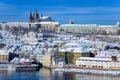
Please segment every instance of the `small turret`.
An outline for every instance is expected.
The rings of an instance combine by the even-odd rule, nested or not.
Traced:
[[[117,24],[116,24],[119,28],[120,26],[120,22],[117,22]]]

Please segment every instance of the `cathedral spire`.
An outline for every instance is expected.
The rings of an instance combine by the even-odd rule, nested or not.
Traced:
[[[32,13],[30,10],[29,22],[33,22],[33,18]]]
[[[37,9],[34,13],[34,22],[39,22],[39,15],[37,11]]]

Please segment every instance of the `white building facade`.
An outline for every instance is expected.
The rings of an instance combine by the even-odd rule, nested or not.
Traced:
[[[83,68],[88,68],[101,69],[109,69],[107,70],[112,69],[120,69],[120,60],[119,59],[115,61],[114,61],[110,58],[98,58],[84,57],[80,57],[80,58],[76,60],[76,65]]]

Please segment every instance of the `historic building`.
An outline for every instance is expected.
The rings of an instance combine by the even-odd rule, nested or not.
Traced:
[[[97,31],[102,32],[104,31],[106,34],[120,34],[120,23],[118,21],[116,25],[99,25],[97,29]]]
[[[64,24],[60,25],[59,30],[60,31],[68,32],[77,33],[93,33],[97,34],[95,33],[102,34],[120,34],[120,24],[118,21],[116,25],[104,25],[90,24],[74,24],[74,23],[71,19],[69,23],[70,24]]]
[[[75,64],[80,67],[82,68],[86,68],[91,69],[91,68],[96,69],[101,69],[114,70],[119,70],[120,68],[120,60],[118,59],[119,60],[114,60],[111,58],[98,58],[92,57],[94,58],[90,57],[81,57],[77,59]]]
[[[33,15],[31,11],[29,17],[29,21],[27,22],[6,22],[0,23],[0,29],[3,29],[4,31],[4,29],[8,31],[11,30],[9,31],[14,31],[19,32],[19,31],[23,32],[33,31],[34,32],[57,32],[59,24],[59,22],[57,22],[53,21],[51,17],[49,16],[43,16],[43,15],[42,13],[40,17],[39,14],[37,11],[37,9],[34,13]],[[23,29],[25,30],[21,30],[21,28]],[[18,31],[16,30],[20,30]]]
[[[9,53],[8,55],[7,51],[1,49],[0,52],[0,62],[8,62],[9,58]]]
[[[95,24],[73,24],[73,22],[70,22],[70,24],[64,24],[60,25],[59,30],[62,31],[68,32],[72,32],[75,33],[73,32],[78,33],[88,33],[97,31],[97,25]]]
[[[29,26],[30,28],[36,26],[39,30],[40,31],[44,31],[42,30],[47,31],[49,30],[50,31],[57,31],[58,29],[59,23],[58,22],[54,22],[50,16],[43,16],[43,15],[42,13],[40,17],[38,13],[36,10],[32,16],[32,14],[30,11],[29,22]]]

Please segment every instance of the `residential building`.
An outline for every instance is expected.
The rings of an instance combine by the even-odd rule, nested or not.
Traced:
[[[0,62],[8,62],[9,58],[9,54],[6,52],[8,51],[0,50]]]

